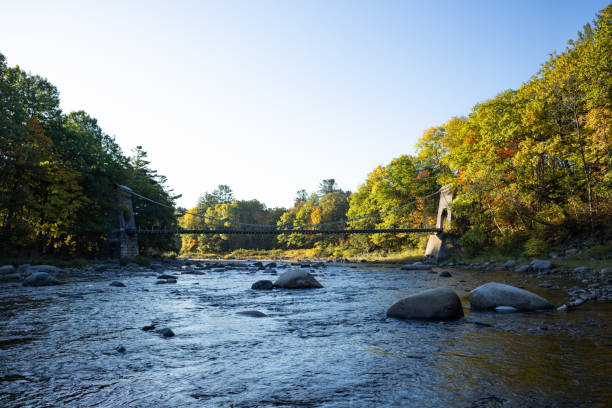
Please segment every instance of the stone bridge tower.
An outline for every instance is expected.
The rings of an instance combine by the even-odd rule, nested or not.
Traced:
[[[132,258],[139,255],[138,237],[137,237],[135,220],[132,203],[132,190],[126,186],[115,184],[118,191],[118,213],[119,233],[120,255],[121,258]]]
[[[453,197],[449,184],[440,189],[439,207],[437,217],[436,228],[443,230],[442,232],[430,236],[426,247],[425,256],[429,259],[437,261],[444,258],[447,255],[444,246],[446,237],[443,231],[449,228],[452,216],[451,205]]]

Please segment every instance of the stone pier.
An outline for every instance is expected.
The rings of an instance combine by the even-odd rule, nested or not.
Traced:
[[[437,217],[436,227],[443,230],[449,228],[452,216],[451,207],[451,203],[453,198],[450,185],[448,185],[441,188],[440,192],[439,207]],[[444,247],[445,239],[444,231],[430,236],[427,245],[425,255],[428,258],[437,261],[442,259],[447,255]]]
[[[137,237],[135,220],[132,203],[132,191],[129,187],[117,184],[116,187],[118,191],[119,208],[118,213],[119,232],[120,254],[120,258],[132,258],[139,255],[138,237]]]

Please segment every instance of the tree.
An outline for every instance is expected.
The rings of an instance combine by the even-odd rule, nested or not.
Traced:
[[[337,185],[335,179],[325,179],[319,184],[319,188],[318,192],[320,196],[323,196],[329,193],[333,192],[337,190]]]

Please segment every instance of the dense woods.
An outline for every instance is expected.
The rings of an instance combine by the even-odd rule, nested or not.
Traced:
[[[57,89],[42,77],[26,73],[18,67],[8,68],[4,55],[0,55],[0,253],[5,256],[29,254],[34,255],[89,255],[112,254],[112,230],[117,227],[117,201],[114,183],[129,185],[142,194],[173,206],[175,198],[165,185],[165,179],[149,167],[145,152],[140,146],[135,149],[132,157],[125,156],[113,138],[103,132],[95,119],[83,111],[64,114],[59,107],[59,95]],[[134,211],[139,226],[168,226],[177,225],[173,211],[135,201]],[[145,251],[174,249],[173,240],[143,237],[141,244]]]
[[[236,200],[230,187],[222,184],[215,191],[203,194],[196,206],[184,214],[134,200],[138,226],[198,228],[231,227],[231,223],[218,220],[296,227],[360,217],[412,203],[396,211],[350,223],[333,225],[325,228],[363,228],[428,227],[435,223],[436,199],[413,201],[436,192],[442,185],[451,184],[455,194],[452,232],[466,256],[492,249],[535,256],[555,244],[584,235],[610,239],[612,220],[612,157],[611,146],[612,108],[612,5],[601,11],[560,54],[552,54],[537,73],[518,89],[506,91],[473,107],[470,115],[453,118],[424,132],[416,147],[416,155],[403,155],[373,170],[355,192],[342,190],[333,179],[323,180],[317,192],[298,191],[292,209],[269,208],[257,200]],[[61,113],[57,89],[43,78],[7,66],[0,54],[0,237],[3,251],[24,251],[97,254],[109,248],[109,238],[117,211],[113,183],[126,184],[139,193],[171,206],[175,199],[164,178],[151,169],[145,151],[138,146],[131,157],[126,157],[113,139],[101,130],[94,119],[84,112]],[[335,249],[353,248],[363,252],[400,250],[425,244],[422,236],[407,234],[377,234],[361,236],[287,234],[277,236],[182,235],[181,240],[183,253],[229,252],[241,248],[273,249],[320,248],[333,255]],[[142,236],[140,241],[145,250],[175,250],[176,241],[163,236]]]

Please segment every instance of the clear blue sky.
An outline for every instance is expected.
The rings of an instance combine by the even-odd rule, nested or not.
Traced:
[[[470,111],[473,105],[509,88],[517,88],[539,69],[552,51],[562,51],[578,30],[608,4],[608,0],[540,1],[336,1],[140,1],[39,1],[4,1],[1,8],[0,49],[10,64],[47,78],[59,89],[64,112],[83,109],[98,119],[105,132],[114,136],[126,153],[139,144],[148,152],[154,168],[168,177],[169,186],[183,195],[178,204],[191,208],[203,192],[213,190],[217,184],[230,184],[238,199],[258,199],[270,206],[291,206],[297,189],[316,190],[320,180],[334,177],[342,188],[354,191],[370,171],[400,155],[414,153],[414,145],[424,130]]]

